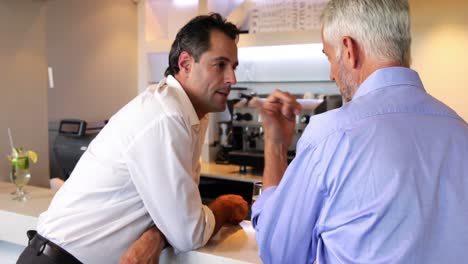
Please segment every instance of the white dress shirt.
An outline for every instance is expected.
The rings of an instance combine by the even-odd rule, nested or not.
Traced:
[[[207,118],[199,119],[186,93],[174,77],[169,76],[157,85],[151,86],[116,113],[90,145],[79,161],[70,177],[55,196],[48,210],[40,215],[38,225],[38,233],[64,248],[84,263],[117,263],[120,257],[139,236],[154,223],[159,228],[176,251],[186,251],[203,246],[212,235],[215,223],[214,216],[210,209],[202,204],[198,188],[200,168],[199,158],[207,125]]]

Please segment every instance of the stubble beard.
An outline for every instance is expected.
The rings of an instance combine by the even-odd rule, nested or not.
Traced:
[[[338,58],[337,56],[338,72],[338,78],[339,80],[338,85],[344,101],[343,103],[345,103],[351,101],[354,94],[357,89],[358,85],[353,79],[351,75],[346,69],[343,63],[341,56],[339,56]]]

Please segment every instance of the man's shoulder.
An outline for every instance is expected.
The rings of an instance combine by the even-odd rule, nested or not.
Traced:
[[[112,116],[107,126],[117,129],[122,134],[134,135],[151,127],[176,123],[184,124],[184,126],[189,127],[189,120],[185,112],[184,107],[180,101],[176,92],[169,88],[158,89],[155,85],[150,86]]]
[[[169,121],[175,119],[182,120],[183,122],[190,123],[187,114],[187,106],[183,98],[182,99],[180,93],[176,88],[166,85],[152,85],[140,94],[125,107],[122,110],[124,116],[132,117],[132,120],[128,120],[128,122],[141,122],[142,125],[152,123],[157,123],[165,120]]]
[[[318,144],[329,136],[333,134],[341,131],[345,128],[349,121],[350,117],[346,110],[342,107],[336,109],[325,112],[311,117],[307,126],[301,138],[302,141],[306,141],[310,144],[314,145]]]
[[[157,85],[148,89],[157,100],[165,114],[174,116],[175,115],[182,117],[187,122],[191,125],[199,124],[199,119],[197,115],[196,111],[192,103],[185,90],[177,80],[173,76],[169,76],[163,80]]]
[[[349,102],[340,107],[311,117],[307,126],[303,134],[302,138],[311,144],[315,145],[325,140],[332,135],[336,135],[343,133],[351,127],[355,128],[368,125],[371,121],[370,117],[380,116],[380,113],[377,107],[368,105],[364,102]]]
[[[407,122],[407,117],[417,115],[432,119],[436,121],[441,118],[451,120],[455,123],[466,123],[457,113],[444,104],[423,91],[418,91],[412,94],[411,98],[395,97],[398,92],[388,89],[375,94],[359,98],[348,103],[339,108],[317,115],[312,116],[306,129],[303,134],[303,139],[313,144],[318,144],[332,134],[342,133],[351,128],[355,129],[360,128],[364,129],[372,123],[377,122],[390,115],[395,115],[402,122]],[[381,92],[385,92],[384,96]]]
[[[184,95],[176,88],[166,84],[162,85],[157,85],[150,86],[142,97],[143,101],[148,100],[152,104],[158,108],[165,113],[179,114],[183,114],[185,112],[186,104],[183,97]]]

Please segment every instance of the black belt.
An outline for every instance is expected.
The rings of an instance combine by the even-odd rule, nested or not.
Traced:
[[[29,246],[33,248],[37,251],[37,256],[43,254],[47,256],[54,261],[58,263],[75,264],[83,264],[79,260],[69,253],[64,249],[47,239],[38,234],[36,231],[30,230],[26,232],[29,239]]]

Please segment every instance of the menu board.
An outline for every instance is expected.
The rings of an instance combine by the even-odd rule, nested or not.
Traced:
[[[294,31],[320,29],[321,25],[320,18],[322,12],[328,0],[254,0],[254,6],[251,12],[249,32],[251,33],[266,32],[275,32]]]

